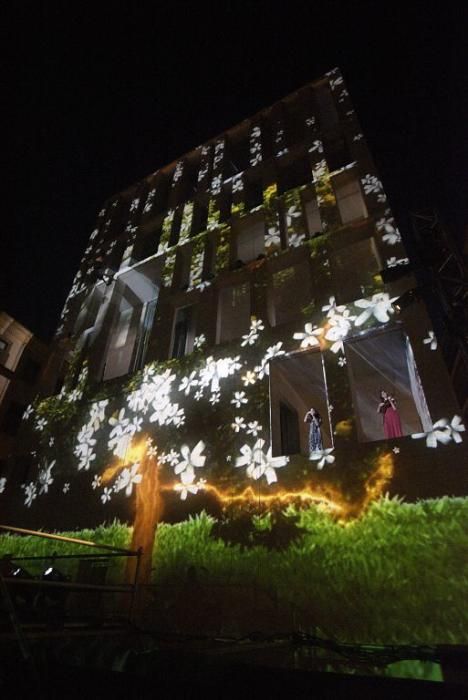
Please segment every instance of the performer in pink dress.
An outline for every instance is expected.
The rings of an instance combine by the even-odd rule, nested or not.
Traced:
[[[380,401],[377,412],[382,413],[383,419],[383,423],[384,435],[386,439],[394,438],[403,436],[401,424],[399,415],[394,397],[383,390],[380,391]]]

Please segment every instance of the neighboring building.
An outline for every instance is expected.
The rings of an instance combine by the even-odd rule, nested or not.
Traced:
[[[48,356],[48,347],[20,323],[2,311],[0,315],[0,459],[3,463],[14,450],[15,439],[21,424],[23,415],[27,407],[36,396],[38,389],[38,384],[42,370],[46,363]]]
[[[92,527],[116,517],[134,523],[132,543],[151,555],[157,522],[179,522],[204,510],[218,519],[219,533],[246,547],[257,541],[258,529],[241,539],[248,514],[277,519],[280,531],[291,508],[319,506],[342,520],[362,514],[370,503],[388,492],[408,500],[467,495],[468,485],[463,466],[467,457],[459,406],[400,233],[364,139],[340,72],[335,70],[216,137],[104,203],[63,311],[57,342],[73,343],[70,368],[60,393],[36,404],[25,422],[23,459],[30,463],[20,483],[7,483],[4,501],[18,523],[57,528]],[[177,553],[162,570],[180,576],[179,558],[191,562],[199,540],[186,540],[181,528]],[[312,406],[321,416],[320,432],[306,418]],[[321,580],[326,549],[320,550],[317,579]],[[397,399],[381,405],[381,389]],[[211,565],[210,574],[218,571],[215,553]],[[297,564],[288,564],[291,577]]]

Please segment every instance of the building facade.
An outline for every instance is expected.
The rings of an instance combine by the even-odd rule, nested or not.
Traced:
[[[15,439],[20,428],[24,411],[36,396],[41,374],[47,363],[48,355],[48,347],[32,334],[33,333],[3,310],[0,314],[0,459],[3,466],[2,471],[6,470],[6,463],[16,450],[15,445]]]
[[[19,522],[57,528],[94,527],[115,517],[133,525],[133,545],[142,545],[151,556],[158,523],[205,523],[215,541],[260,554],[268,535],[294,540],[306,532],[309,513],[326,513],[336,524],[364,518],[373,504],[395,495],[414,503],[419,499],[462,498],[467,494],[466,455],[460,410],[399,231],[338,68],[321,78],[213,139],[106,202],[99,215],[63,312],[57,338],[71,341],[74,354],[62,392],[32,405],[25,414],[23,459],[30,458],[30,469],[20,484],[12,478],[4,493]],[[199,550],[189,539],[178,560],[201,565],[209,548]],[[158,569],[171,576],[167,562]]]

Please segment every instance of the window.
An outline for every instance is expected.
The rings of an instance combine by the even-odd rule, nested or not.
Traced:
[[[365,442],[384,439],[391,436],[398,437],[418,432],[425,432],[432,429],[432,423],[428,408],[408,337],[399,327],[388,330],[380,330],[349,341],[345,341],[345,351],[358,435],[358,439]],[[381,389],[395,398],[396,411],[389,406],[382,412],[378,412]]]
[[[372,291],[375,286],[375,278],[379,273],[381,266],[374,238],[371,237],[349,245],[333,253],[331,260],[337,298],[341,304],[361,297]]]
[[[194,333],[193,314],[193,306],[186,306],[176,310],[173,333],[171,358],[180,358],[192,352],[193,348]]]
[[[305,157],[298,158],[291,163],[286,164],[284,167],[278,167],[278,191],[280,194],[288,191],[292,189],[311,182],[312,178],[311,168],[309,158]]]
[[[235,259],[243,261],[245,263],[257,259],[258,256],[264,254],[265,250],[265,230],[263,217],[252,216],[241,219],[238,223],[236,245],[236,252]]]
[[[0,338],[0,353],[2,353],[8,348],[8,344],[5,340]]]
[[[250,210],[263,204],[263,187],[261,179],[256,179],[244,177],[244,181],[245,203],[247,210]]]
[[[324,129],[328,129],[333,126],[338,122],[338,116],[333,96],[330,88],[328,84],[317,87],[314,91],[314,96],[318,107],[318,111],[322,128]]]
[[[327,389],[322,354],[318,351],[294,353],[288,356],[271,360],[270,365],[270,395],[271,417],[272,452],[274,456],[298,453],[309,455],[310,451],[310,424],[304,420],[308,411],[313,407],[319,413],[322,420],[321,427],[322,444],[324,449],[333,446],[331,426],[329,416]]]
[[[146,350],[153,322],[159,291],[159,260],[155,260],[134,268],[118,278],[115,291],[111,302],[110,313],[111,328],[108,337],[103,366],[103,380],[117,377],[139,368],[144,364]]]
[[[295,265],[273,272],[270,282],[268,300],[268,312],[270,325],[275,326],[294,321],[301,318],[301,307],[310,301],[310,282],[308,264],[304,261]]]
[[[306,220],[308,233],[313,236],[313,235],[322,233],[322,226],[319,209],[315,193],[309,190],[305,190],[301,194]]]
[[[243,283],[234,286],[230,286],[222,288],[219,293],[218,306],[217,331],[217,342],[221,343],[236,339],[248,332],[250,325],[250,287],[248,283]]]
[[[332,179],[341,219],[343,224],[367,217],[367,209],[363,197],[358,177],[354,171],[345,171],[336,175]]]
[[[177,250],[176,257],[176,262],[173,280],[173,288],[177,290],[183,289],[183,290],[188,288],[190,277],[191,245],[185,245]]]

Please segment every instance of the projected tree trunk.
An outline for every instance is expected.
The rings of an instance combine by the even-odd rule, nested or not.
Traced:
[[[135,518],[133,525],[133,533],[130,547],[135,550],[141,547],[143,552],[140,564],[139,583],[149,583],[151,578],[152,556],[157,527],[163,513],[163,500],[161,496],[159,473],[160,466],[157,458],[145,454],[140,464],[140,471],[142,479],[136,490]],[[133,581],[135,569],[135,562],[131,562],[127,570],[127,578]]]

